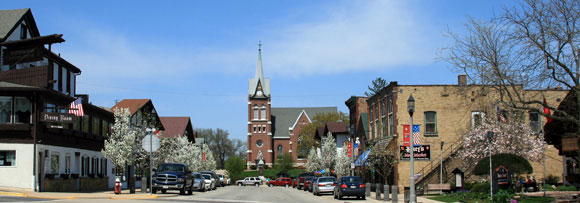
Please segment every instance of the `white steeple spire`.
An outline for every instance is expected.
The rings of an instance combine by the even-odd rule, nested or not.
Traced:
[[[249,95],[253,97],[256,93],[258,86],[261,85],[263,92],[263,96],[268,97],[270,97],[270,79],[264,77],[262,64],[261,49],[261,45],[262,47],[261,40],[258,45],[259,47],[258,52],[259,50],[255,76],[254,78],[249,79]]]
[[[261,40],[258,45],[259,47],[258,52],[259,50],[259,53],[257,63],[255,75],[255,79],[256,79],[262,83],[263,83],[264,79],[262,64],[261,53],[261,45],[262,47]]]

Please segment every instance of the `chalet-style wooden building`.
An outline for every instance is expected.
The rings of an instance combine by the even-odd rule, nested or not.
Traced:
[[[0,10],[0,186],[23,188],[40,191],[79,191],[107,189],[110,181],[112,164],[102,157],[101,150],[114,118],[110,111],[90,103],[88,95],[80,95],[76,93],[76,77],[82,73],[80,69],[51,51],[52,44],[65,42],[61,34],[41,35],[37,27],[30,9],[17,9],[15,10]],[[85,115],[79,116],[68,113],[70,103],[81,97]]]

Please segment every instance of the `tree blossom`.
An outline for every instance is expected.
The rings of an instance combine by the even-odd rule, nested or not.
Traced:
[[[116,108],[114,111],[115,122],[113,126],[112,133],[109,137],[104,144],[104,148],[102,151],[103,156],[110,160],[114,164],[116,168],[122,168],[126,164],[133,164],[137,158],[133,152],[133,148],[135,147],[135,140],[137,133],[130,125],[130,114],[128,108],[124,108],[120,109]]]
[[[513,121],[498,121],[491,119],[486,119],[478,126],[472,129],[463,139],[463,148],[460,152],[460,155],[467,160],[477,161],[481,159],[489,156],[489,150],[491,146],[492,154],[504,153],[513,154],[523,157],[528,160],[536,162],[541,160],[542,151],[543,137],[532,131],[530,127],[523,122],[517,120]],[[489,142],[487,135],[489,131],[494,133],[491,145]]]
[[[345,147],[338,156],[336,163],[335,172],[336,174],[341,176],[344,175],[348,175],[350,168],[352,162],[353,164],[353,159],[352,157],[348,157],[348,151]]]

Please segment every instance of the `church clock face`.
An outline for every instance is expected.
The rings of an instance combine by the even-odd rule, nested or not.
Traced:
[[[260,90],[258,90],[256,94],[258,95],[256,96],[262,96],[263,94],[264,93]]]

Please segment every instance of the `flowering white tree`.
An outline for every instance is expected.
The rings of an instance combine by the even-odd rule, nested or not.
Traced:
[[[321,167],[320,159],[318,155],[317,150],[313,147],[312,147],[309,152],[308,155],[308,159],[306,165],[306,169],[309,171],[316,171],[320,170],[322,166]]]
[[[182,137],[170,138],[161,138],[160,143],[161,146],[157,152],[158,154],[158,161],[161,163],[183,163],[187,165],[189,169],[194,171],[199,170],[201,162],[200,149],[188,140],[186,136],[180,136]]]
[[[492,119],[485,119],[480,125],[472,129],[463,139],[463,149],[460,154],[465,160],[477,161],[488,156],[490,146],[493,153],[494,154],[503,153],[514,154],[535,162],[540,161],[542,152],[542,137],[532,131],[530,127],[524,122],[516,120],[503,122]],[[487,134],[490,131],[494,132],[492,143],[490,145]]]
[[[322,168],[325,169],[330,172],[330,170],[335,168],[337,157],[337,147],[336,142],[333,136],[328,136],[326,140],[324,142],[321,149],[321,160]]]
[[[336,174],[341,176],[344,175],[348,175],[351,164],[352,162],[353,164],[353,159],[352,157],[348,157],[348,153],[347,149],[343,149],[339,155],[338,154],[338,158],[336,162],[335,172]]]
[[[114,164],[116,168],[122,168],[126,164],[131,164],[135,162],[136,158],[133,152],[133,148],[135,145],[135,140],[137,133],[130,125],[130,113],[128,108],[124,108],[120,109],[116,108],[114,111],[115,122],[113,126],[112,133],[109,137],[104,144],[104,148],[102,151],[103,156],[110,160]]]

